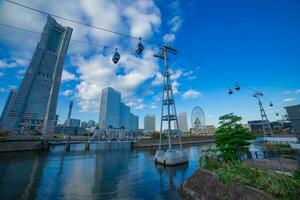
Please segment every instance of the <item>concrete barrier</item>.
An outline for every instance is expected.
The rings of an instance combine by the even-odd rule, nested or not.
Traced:
[[[29,141],[24,140],[20,141],[1,141],[0,144],[0,152],[7,152],[24,151],[43,150],[47,150],[49,147],[49,143],[46,141]]]

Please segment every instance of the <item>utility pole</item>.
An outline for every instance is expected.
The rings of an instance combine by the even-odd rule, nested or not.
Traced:
[[[159,150],[161,150],[162,137],[163,131],[163,121],[167,122],[168,132],[168,142],[169,150],[173,149],[172,148],[171,138],[172,132],[172,126],[171,121],[175,122],[173,132],[174,133],[178,134],[180,146],[180,149],[182,149],[181,138],[180,134],[178,130],[178,122],[175,104],[174,97],[172,89],[172,85],[171,83],[169,70],[168,63],[169,58],[167,57],[167,53],[177,54],[177,50],[174,49],[169,46],[165,45],[164,44],[159,53],[153,56],[164,60],[164,69],[163,88],[162,101],[161,118],[160,131]],[[167,112],[165,115],[165,108]]]
[[[273,134],[273,132],[269,121],[266,114],[260,98],[264,95],[260,92],[255,92],[253,96],[256,98],[257,98],[260,110],[261,117],[262,123],[262,125],[264,137],[265,137],[267,133],[268,134],[272,136]]]

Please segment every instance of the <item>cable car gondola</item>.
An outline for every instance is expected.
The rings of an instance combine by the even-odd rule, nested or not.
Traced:
[[[235,89],[237,91],[241,90],[240,89],[240,85],[238,84],[236,84]]]
[[[279,116],[279,114],[280,113],[276,112],[276,116]]]
[[[141,38],[139,38],[140,42],[138,44],[136,48],[136,53],[140,55],[143,51],[144,49],[144,47],[142,43],[141,42]]]
[[[228,92],[229,95],[232,95],[233,93],[232,89],[229,89]]]
[[[118,49],[116,49],[116,51],[113,56],[112,59],[113,63],[116,64],[117,64],[120,59],[120,54],[118,53]]]
[[[273,103],[271,101],[269,104],[270,107],[273,107]]]

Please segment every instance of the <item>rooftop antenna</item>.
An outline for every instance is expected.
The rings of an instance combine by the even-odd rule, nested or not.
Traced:
[[[256,98],[257,98],[260,110],[261,117],[262,123],[262,125],[264,137],[267,135],[271,135],[272,137],[273,133],[273,132],[269,121],[266,114],[262,103],[260,98],[264,95],[262,93],[257,91],[252,95]]]
[[[169,70],[168,63],[169,57],[168,59],[167,53],[177,54],[177,50],[176,50],[168,45],[163,45],[159,53],[153,56],[164,60],[164,70],[163,87],[162,100],[161,121],[160,130],[159,149],[156,153],[154,159],[155,157],[155,162],[160,164],[167,165],[173,165],[180,164],[188,162],[188,157],[186,152],[182,148],[181,137],[180,132],[178,129],[178,122],[176,110],[174,97],[171,83]],[[167,122],[168,144],[168,151],[162,151],[162,142],[163,126],[163,122]],[[172,149],[171,137],[174,133],[178,135],[179,143],[180,145],[180,149]],[[172,121],[174,124],[174,129],[172,129]]]

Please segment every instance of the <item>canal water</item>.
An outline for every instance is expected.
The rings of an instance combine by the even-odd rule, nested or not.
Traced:
[[[178,192],[178,187],[191,175],[199,168],[199,158],[203,150],[211,145],[203,145],[187,147],[185,149],[189,155],[189,164],[170,168],[164,168],[160,166],[156,166],[153,161],[153,157],[155,153],[155,149],[143,149],[133,150],[127,149],[115,150],[105,150],[97,148],[97,144],[92,145],[90,151],[85,152],[82,144],[71,146],[71,152],[64,152],[64,146],[56,146],[48,152],[32,152],[4,153],[0,154],[0,199],[73,199],[106,199],[147,199],[151,200],[160,199],[180,199]]]

